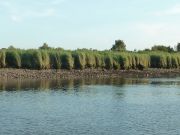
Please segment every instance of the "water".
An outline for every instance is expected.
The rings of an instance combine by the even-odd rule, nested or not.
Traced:
[[[106,135],[180,135],[180,78],[168,79],[169,78],[157,79],[125,79],[107,79],[65,80],[0,80],[0,135],[60,135]]]

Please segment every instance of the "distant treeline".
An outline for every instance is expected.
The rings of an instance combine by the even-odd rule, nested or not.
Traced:
[[[70,51],[72,50],[54,49],[34,49],[26,50],[10,48],[8,49],[0,49],[0,68],[12,68],[35,69],[83,69],[87,68],[106,69],[138,69],[142,70],[146,68],[163,68],[167,69],[172,68],[180,68],[180,52],[171,52],[173,53],[158,51],[142,51],[138,52],[118,51],[111,51],[113,50],[103,51],[89,50],[85,49]]]

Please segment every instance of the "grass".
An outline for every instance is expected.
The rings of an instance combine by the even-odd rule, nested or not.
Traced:
[[[20,68],[21,66],[21,58],[19,54],[18,50],[8,50],[7,52],[6,50],[5,56],[6,54],[5,59],[6,65],[9,69],[11,67],[14,68]]]
[[[72,53],[67,52],[63,52],[61,56],[62,65],[61,68],[64,69],[69,69],[69,70],[73,69],[74,65],[74,60],[71,54]]]
[[[148,68],[154,68],[175,69],[180,68],[180,53],[173,53],[152,51],[148,52],[122,52],[104,51],[82,50],[69,51],[65,50],[51,49],[46,50],[36,49],[23,50],[17,49],[4,49],[0,51],[0,68],[13,68],[36,69],[69,69],[67,70],[76,69],[80,69],[82,70],[86,68],[106,69],[110,70],[113,69],[117,70],[122,69],[120,70],[137,69],[142,70]]]
[[[0,68],[4,68],[6,65],[6,56],[5,51],[1,50],[0,51]]]

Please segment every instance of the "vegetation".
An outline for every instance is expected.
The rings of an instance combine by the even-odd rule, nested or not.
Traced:
[[[13,68],[36,69],[69,69],[67,70],[76,69],[84,69],[88,68],[105,69],[112,70],[110,69],[121,70],[137,69],[141,70],[149,68],[162,68],[167,69],[176,68],[180,68],[180,54],[179,50],[175,51],[172,48],[163,46],[154,46],[151,50],[147,49],[143,51],[136,51],[134,52],[126,51],[126,46],[122,40],[116,40],[115,44],[110,50],[102,51],[83,49],[74,50],[74,51],[69,50],[65,50],[61,48],[52,48],[45,44],[38,49],[31,49],[27,50],[17,49],[13,47],[6,49],[0,49],[0,68]]]
[[[41,49],[51,49],[51,47],[49,47],[47,43],[45,43],[40,47],[38,48]]]
[[[169,45],[168,47],[161,45],[156,45],[154,46],[153,46],[151,50],[154,51],[160,51],[169,52],[173,52],[174,51],[173,48],[172,49]]]
[[[112,46],[111,50],[114,51],[126,51],[126,46],[124,42],[125,41],[120,40],[116,40],[114,45]]]
[[[5,52],[6,51],[0,50],[0,68],[4,68],[6,65],[6,57]]]
[[[180,52],[180,43],[178,43],[177,46],[177,51]]]

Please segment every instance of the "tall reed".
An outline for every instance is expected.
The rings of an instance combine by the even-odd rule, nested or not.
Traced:
[[[7,67],[8,67],[11,68],[9,67],[16,68],[20,68],[21,66],[21,58],[19,54],[18,50],[7,50],[6,53],[6,59],[5,59]]]
[[[72,57],[73,55],[74,63],[74,68],[77,69],[85,69],[86,63],[86,57],[84,53],[85,52],[74,51]]]
[[[6,62],[5,59],[6,61],[6,56],[5,51],[1,50],[0,51],[0,68],[4,68],[6,66]]]
[[[149,68],[162,68],[166,69],[175,68],[180,68],[180,53],[172,53],[156,51],[146,52],[121,52],[105,51],[83,50],[69,51],[65,50],[53,49],[44,50],[40,49],[31,49],[27,50],[13,49],[2,49],[4,50],[0,50],[0,68],[8,67],[9,68],[13,68],[36,69],[83,69],[87,68],[106,69],[110,70],[112,69],[119,70],[117,69],[124,70],[133,69],[137,69],[141,70]]]
[[[61,55],[62,66],[60,67],[63,69],[69,69],[69,70],[73,69],[74,65],[74,60],[71,54],[72,53],[67,52],[63,52]]]

